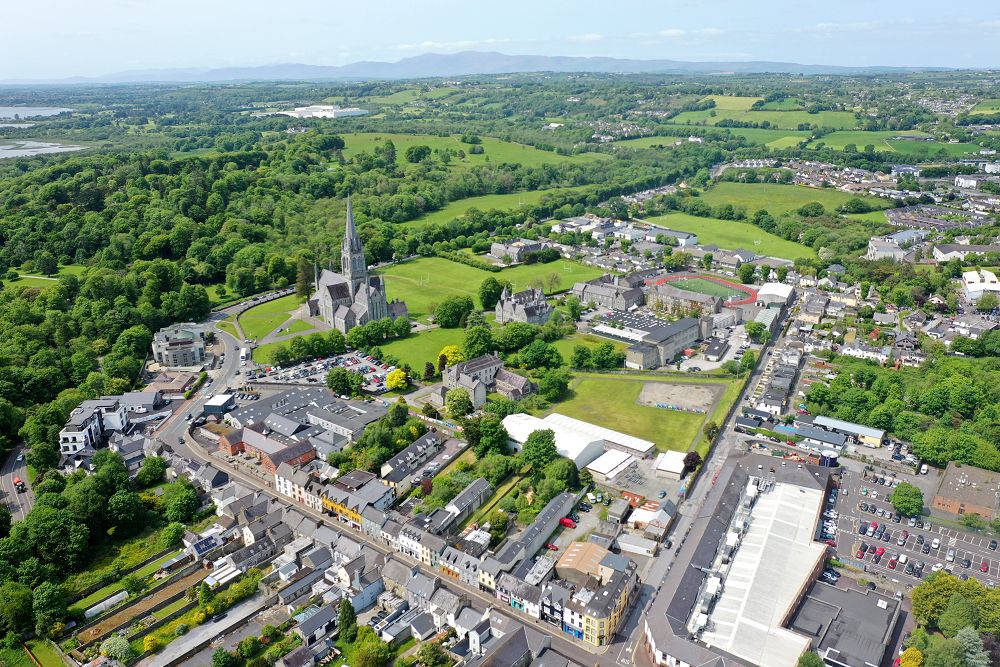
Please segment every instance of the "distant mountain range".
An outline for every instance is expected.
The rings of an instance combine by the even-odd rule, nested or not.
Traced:
[[[694,62],[670,60],[650,60],[592,57],[525,55],[511,55],[494,52],[465,51],[451,54],[423,54],[394,62],[362,61],[340,66],[322,66],[302,64],[285,64],[207,69],[158,69],[125,71],[98,77],[75,77],[58,80],[7,80],[0,83],[128,83],[151,82],[211,82],[261,80],[343,80],[408,79],[472,75],[534,72],[651,73],[674,74],[724,74],[777,73],[810,75],[829,74],[870,74],[949,70],[945,68],[854,67],[761,61],[731,62]]]

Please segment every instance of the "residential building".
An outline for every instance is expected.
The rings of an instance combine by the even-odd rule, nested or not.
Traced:
[[[1000,295],[1000,285],[994,272],[984,269],[971,269],[963,273],[961,280],[964,293],[967,299],[974,302],[978,300],[987,293],[991,293],[995,296]]]
[[[554,309],[546,300],[544,292],[539,288],[531,288],[513,294],[508,287],[504,286],[501,296],[495,307],[496,322],[501,325],[510,322],[520,322],[541,325],[547,322]]]
[[[1000,253],[1000,245],[983,245],[939,244],[934,246],[932,253],[933,258],[938,262],[947,262],[953,259],[959,259],[964,261],[969,255],[978,254],[985,255],[991,253]]]
[[[204,324],[182,323],[166,327],[154,334],[152,344],[152,355],[155,362],[166,368],[200,368],[205,362],[205,328]]]
[[[395,489],[397,496],[405,496],[413,486],[413,477],[426,462],[439,452],[443,443],[443,436],[433,429],[409,445],[398,454],[382,465],[380,469],[380,477],[388,485]]]
[[[97,449],[112,432],[125,432],[129,428],[130,422],[129,414],[119,397],[113,396],[84,401],[72,411],[65,425],[59,432],[60,454],[64,456],[74,455],[85,449]]]
[[[489,354],[450,366],[444,372],[444,383],[438,399],[442,405],[447,390],[460,387],[468,391],[474,407],[478,409],[484,404],[488,393],[495,391],[513,400],[518,400],[536,391],[538,386],[523,376],[505,369],[503,360],[497,355]]]

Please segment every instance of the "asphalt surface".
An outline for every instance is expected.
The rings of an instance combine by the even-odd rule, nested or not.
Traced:
[[[908,560],[925,563],[924,576],[929,575],[935,564],[941,564],[942,569],[951,568],[954,574],[977,578],[987,585],[1000,581],[1000,552],[989,549],[991,538],[937,525],[932,517],[920,517],[925,524],[924,528],[909,526],[907,519],[902,519],[900,523],[858,508],[863,503],[888,513],[896,511],[887,499],[892,491],[891,486],[876,484],[871,477],[864,479],[858,472],[847,472],[841,485],[848,490],[848,496],[838,495],[837,509],[839,513],[837,532],[837,554],[844,561],[857,561],[857,550],[863,541],[871,547],[886,549],[879,563],[874,563],[871,549],[861,562],[866,572],[883,577],[891,583],[911,587],[919,583],[919,579],[905,573],[905,566],[890,567],[891,555],[906,555]],[[884,527],[892,535],[888,541],[858,534],[860,523],[873,521]],[[928,553],[922,553],[926,545],[931,545],[936,537],[940,541],[937,548],[928,547]],[[903,545],[897,544],[904,531],[908,534]],[[947,561],[947,553],[954,549],[953,561]],[[966,568],[961,564],[964,559],[970,559],[970,567]],[[985,561],[988,572],[979,571]],[[878,497],[872,497],[873,490]],[[925,528],[929,521],[930,529]],[[899,479],[906,481],[900,474]]]
[[[19,462],[18,457],[24,454],[25,450],[23,443],[16,446],[10,453],[0,468],[0,489],[3,495],[4,502],[11,513],[13,521],[19,521],[24,519],[34,505],[35,499],[33,491],[28,483],[26,462],[23,460]],[[18,476],[25,484],[27,488],[24,492],[18,492],[15,487],[13,479]]]

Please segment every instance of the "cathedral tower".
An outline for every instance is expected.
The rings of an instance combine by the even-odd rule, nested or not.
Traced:
[[[347,206],[347,214],[345,234],[342,246],[341,262],[342,266],[342,275],[350,285],[352,296],[357,295],[360,288],[368,289],[368,277],[364,249],[354,223],[351,200],[348,195]]]

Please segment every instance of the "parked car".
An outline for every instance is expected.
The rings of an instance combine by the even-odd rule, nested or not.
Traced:
[[[559,547],[554,544],[550,543],[546,545],[546,548],[552,551],[558,551]]]

